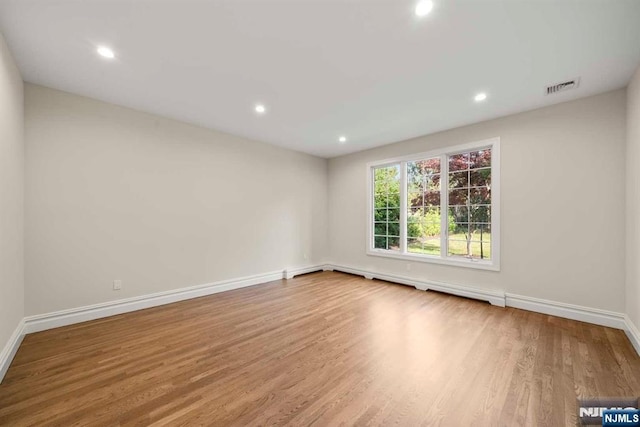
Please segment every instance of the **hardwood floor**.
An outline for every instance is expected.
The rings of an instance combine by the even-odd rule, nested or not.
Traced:
[[[494,307],[485,303],[332,272],[323,272],[205,297],[34,334],[26,336],[0,388],[0,424],[13,426],[213,425],[327,425],[562,426],[577,425],[576,397],[640,396],[640,360],[622,331],[515,309]]]

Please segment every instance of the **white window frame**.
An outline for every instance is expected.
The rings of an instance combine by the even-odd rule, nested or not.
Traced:
[[[437,149],[425,152],[367,163],[367,244],[366,251],[367,255],[454,266],[496,271],[500,271],[500,137]],[[491,260],[482,260],[448,256],[448,244],[447,233],[443,232],[440,255],[417,254],[407,252],[407,208],[406,163],[437,157],[441,157],[441,212],[448,213],[448,182],[449,174],[447,157],[453,155],[483,149],[491,149]],[[374,220],[373,200],[374,188],[374,168],[400,164],[400,201],[401,205],[400,214],[400,252],[374,248],[373,224]],[[447,214],[441,216],[443,224],[441,230],[448,230]]]

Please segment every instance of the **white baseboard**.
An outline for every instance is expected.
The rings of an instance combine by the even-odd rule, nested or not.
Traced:
[[[326,265],[322,264],[314,265],[310,266],[293,268],[289,268],[285,269],[283,275],[285,279],[291,279],[299,275],[306,274],[319,271],[327,271]]]
[[[283,271],[277,271],[234,279],[215,282],[207,284],[124,299],[87,306],[38,315],[25,317],[25,333],[31,333],[111,316],[185,300],[264,283],[276,280],[283,279]]]
[[[18,325],[14,331],[12,335],[0,354],[0,383],[1,383],[22,341],[24,337],[25,333],[24,326],[25,326],[24,319],[21,319]]]
[[[625,331],[628,337],[639,356],[640,354],[640,332],[636,326],[631,320],[626,313],[624,317],[626,326]]]
[[[505,307],[505,295],[503,291],[497,290],[484,289],[463,285],[452,284],[429,280],[424,280],[391,274],[382,273],[334,264],[329,264],[326,269],[330,270],[339,271],[363,276],[368,279],[376,279],[412,286],[420,290],[432,290],[489,302],[493,305]]]
[[[564,303],[508,293],[506,295],[506,305],[512,307],[579,321],[625,330],[625,315],[621,313]]]

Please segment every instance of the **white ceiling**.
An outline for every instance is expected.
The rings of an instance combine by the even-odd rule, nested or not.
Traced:
[[[419,20],[414,14],[415,0],[0,0],[0,27],[27,81],[325,157],[331,157],[538,107],[624,87],[640,62],[640,0],[436,0],[432,14]],[[545,85],[581,76],[580,88],[553,96],[544,96]],[[96,55],[96,46],[104,44],[113,48],[117,59],[110,61]],[[268,113],[259,117],[252,109],[258,101],[267,105]],[[473,96],[483,90],[489,94],[484,103],[474,103]],[[338,135],[347,135],[348,143],[339,144]]]

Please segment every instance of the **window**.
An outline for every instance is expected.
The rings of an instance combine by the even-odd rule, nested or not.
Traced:
[[[368,254],[494,270],[499,270],[499,138],[468,144],[432,152],[369,164],[370,195]]]

